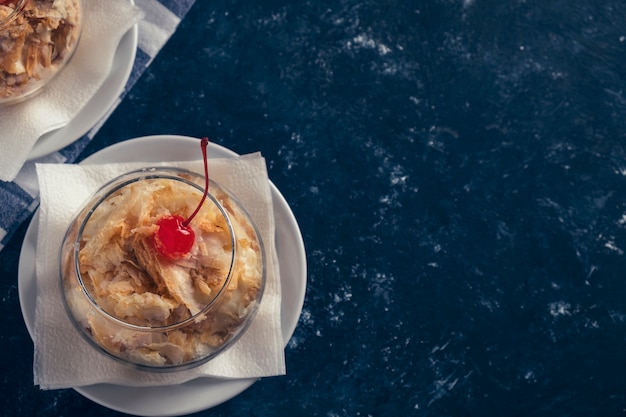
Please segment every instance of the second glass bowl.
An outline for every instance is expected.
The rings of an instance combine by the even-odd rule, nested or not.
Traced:
[[[79,41],[82,29],[82,0],[9,0],[0,2],[0,106],[20,102],[38,92],[63,69],[73,55]]]

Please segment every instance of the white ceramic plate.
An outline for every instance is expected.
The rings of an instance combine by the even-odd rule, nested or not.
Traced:
[[[157,387],[129,387],[110,384],[102,384],[74,388],[82,395],[106,407],[129,414],[147,416],[173,416],[193,413],[213,407],[236,396],[254,383],[257,379],[241,379],[231,380],[215,378],[199,378],[180,385]],[[286,344],[296,328],[304,301],[307,277],[306,255],[300,230],[292,211],[278,189],[270,182],[274,208],[276,229],[275,238],[279,263],[282,294],[281,315],[282,333]],[[122,142],[102,150],[85,159],[84,163],[184,161],[198,159],[198,139],[170,135],[144,137]],[[34,325],[36,294],[35,264],[38,220],[36,214],[28,227],[21,251],[18,270],[18,290],[23,317],[32,339]],[[209,157],[232,157],[238,154],[216,144],[210,144]]]
[[[70,123],[61,128],[42,135],[35,144],[27,160],[33,160],[59,150],[77,140],[90,130],[111,108],[122,92],[127,82],[134,64],[138,40],[138,26],[134,25],[121,39],[114,56],[111,71],[101,87]]]

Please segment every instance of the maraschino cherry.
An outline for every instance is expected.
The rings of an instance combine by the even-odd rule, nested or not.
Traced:
[[[154,236],[154,240],[156,248],[161,255],[172,260],[180,259],[190,251],[195,241],[195,235],[189,224],[199,211],[207,196],[209,187],[209,180],[207,154],[208,138],[204,137],[200,143],[202,151],[204,164],[205,186],[203,195],[198,205],[192,214],[186,219],[178,215],[172,215],[161,218],[157,222],[158,228]]]

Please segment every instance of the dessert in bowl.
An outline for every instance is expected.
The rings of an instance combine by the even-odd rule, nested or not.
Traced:
[[[232,345],[245,330],[253,318],[261,299],[265,282],[265,254],[262,241],[253,220],[246,210],[228,190],[196,173],[178,168],[148,168],[122,175],[105,185],[89,199],[70,223],[61,248],[61,281],[63,298],[69,317],[88,342],[108,356],[141,369],[160,371],[182,370],[204,363]],[[192,238],[180,238],[190,233]],[[207,191],[203,196],[203,182]]]
[[[72,57],[80,38],[82,27],[82,9],[80,0],[0,0],[0,105],[15,103],[23,100],[39,91],[62,70]]]

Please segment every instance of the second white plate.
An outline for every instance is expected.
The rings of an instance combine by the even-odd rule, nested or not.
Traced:
[[[57,151],[79,139],[104,117],[122,93],[131,73],[135,60],[138,41],[138,25],[134,25],[121,39],[114,56],[111,70],[104,82],[92,98],[68,125],[50,132],[41,136],[35,144],[27,160],[33,160]]]

